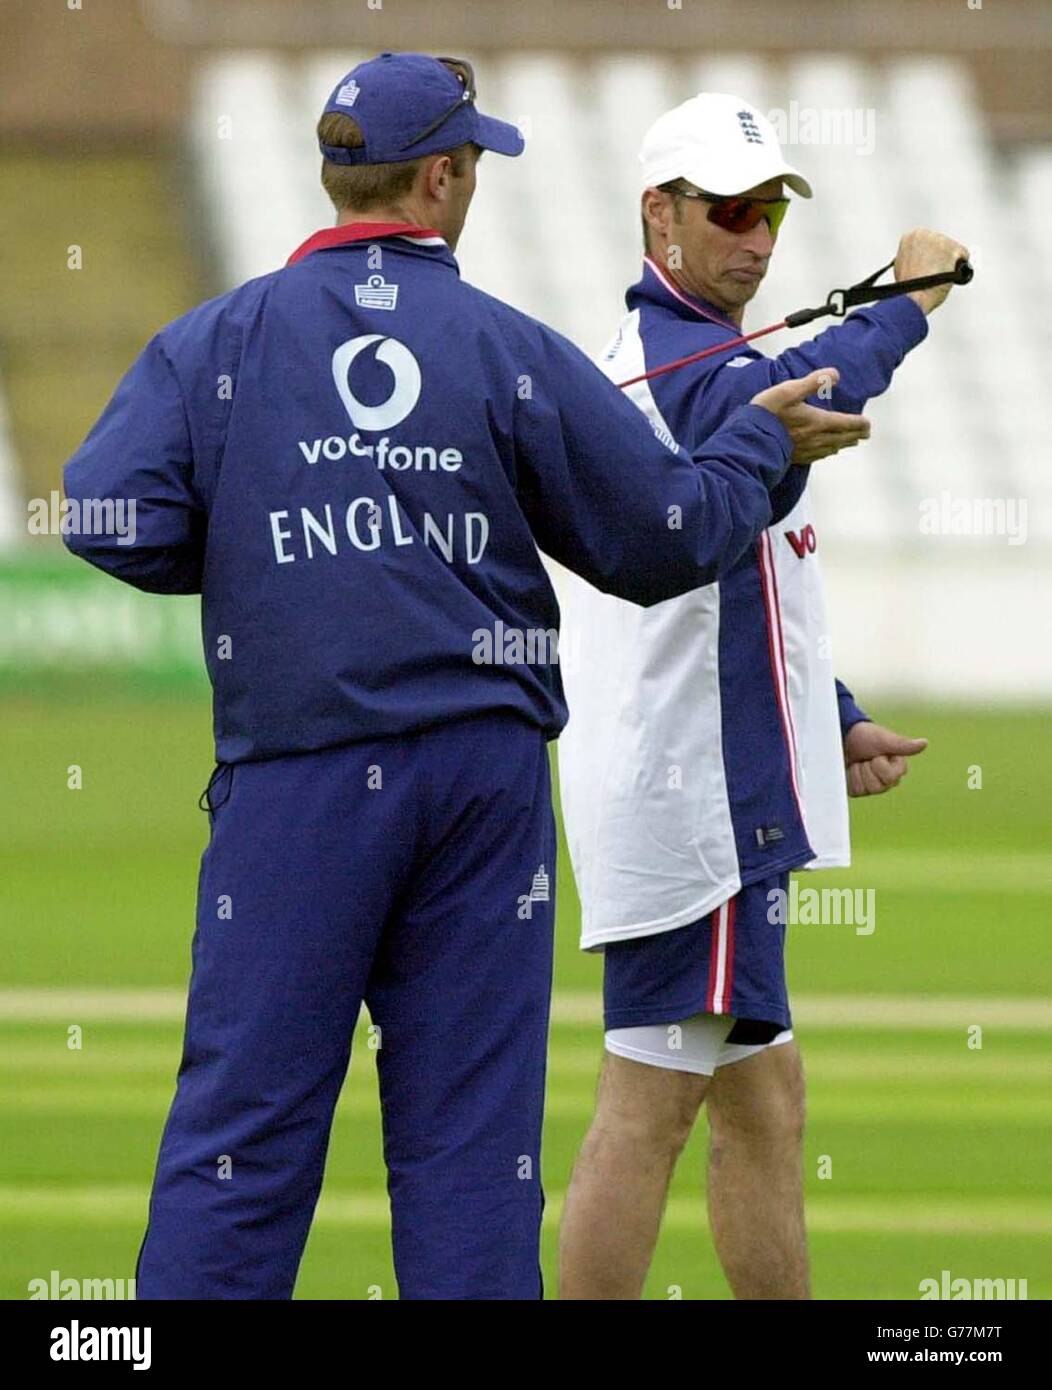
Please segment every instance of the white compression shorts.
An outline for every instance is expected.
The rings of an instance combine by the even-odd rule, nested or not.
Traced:
[[[757,1044],[728,1043],[727,1038],[737,1021],[731,1016],[701,1013],[677,1023],[620,1028],[607,1031],[605,1035],[605,1049],[613,1054],[648,1065],[712,1076],[717,1068],[743,1060],[767,1049],[793,1040],[792,1029],[786,1029],[778,1033],[768,1042]]]

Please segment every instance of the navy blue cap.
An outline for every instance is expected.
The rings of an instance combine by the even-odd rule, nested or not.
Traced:
[[[402,163],[472,142],[487,150],[511,156],[521,155],[526,143],[516,126],[481,114],[476,108],[473,74],[468,86],[438,58],[416,53],[385,53],[359,65],[342,79],[327,101],[323,114],[336,113],[350,116],[359,126],[365,141],[364,147],[353,149],[319,143],[322,154],[331,162],[344,165]]]

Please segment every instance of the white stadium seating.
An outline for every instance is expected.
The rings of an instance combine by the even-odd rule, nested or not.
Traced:
[[[750,309],[745,328],[761,326],[867,275],[893,256],[900,233],[919,224],[950,231],[970,246],[977,277],[933,319],[930,339],[905,365],[888,395],[870,404],[875,438],[864,448],[818,466],[812,482],[830,593],[838,670],[868,699],[873,691],[967,699],[1035,699],[1052,694],[1052,634],[1043,599],[1052,578],[1052,484],[1048,368],[1052,339],[1052,264],[1045,249],[1052,212],[1052,148],[1010,153],[994,145],[963,65],[941,58],[907,59],[881,66],[829,55],[799,55],[778,65],[744,55],[701,60],[663,55],[589,58],[539,52],[478,59],[480,105],[523,126],[528,152],[517,162],[489,156],[479,170],[479,188],[458,253],[464,277],[548,322],[594,354],[610,336],[622,310],[624,287],[638,276],[640,252],[636,150],[643,130],[661,111],[700,90],[732,91],[787,122],[786,154],[814,183],[815,199],[792,207],[766,284]],[[261,52],[211,58],[200,67],[192,137],[225,286],[274,269],[310,233],[333,219],[310,152],[317,113],[330,88],[364,53],[296,59]],[[930,535],[921,530],[922,503],[942,498],[1026,500],[1026,544],[999,535]],[[833,121],[817,144],[801,123],[809,110]],[[762,345],[772,354],[811,333],[780,333]],[[854,139],[845,114],[856,112],[860,122]]]

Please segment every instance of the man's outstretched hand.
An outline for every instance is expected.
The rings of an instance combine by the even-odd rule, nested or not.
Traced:
[[[908,772],[910,758],[923,752],[927,745],[928,740],[905,737],[870,721],[862,721],[851,726],[843,741],[849,795],[853,797],[880,794],[895,787]]]
[[[793,444],[792,463],[805,465],[856,445],[870,436],[870,423],[865,417],[828,411],[805,403],[808,397],[828,395],[839,380],[837,368],[821,368],[805,377],[790,380],[764,390],[752,398],[751,404],[762,407],[777,416],[792,438]]]

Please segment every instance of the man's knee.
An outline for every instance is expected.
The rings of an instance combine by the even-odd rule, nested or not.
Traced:
[[[765,1050],[746,1060],[720,1069],[709,1099],[709,1121],[712,1146],[715,1151],[730,1143],[759,1145],[769,1148],[799,1148],[802,1143],[806,1118],[804,1075],[798,1050],[793,1042]]]
[[[605,1135],[615,1134],[620,1139],[651,1151],[677,1157],[690,1135],[711,1079],[705,1076],[645,1064],[605,1052],[600,1082],[594,1129]]]

